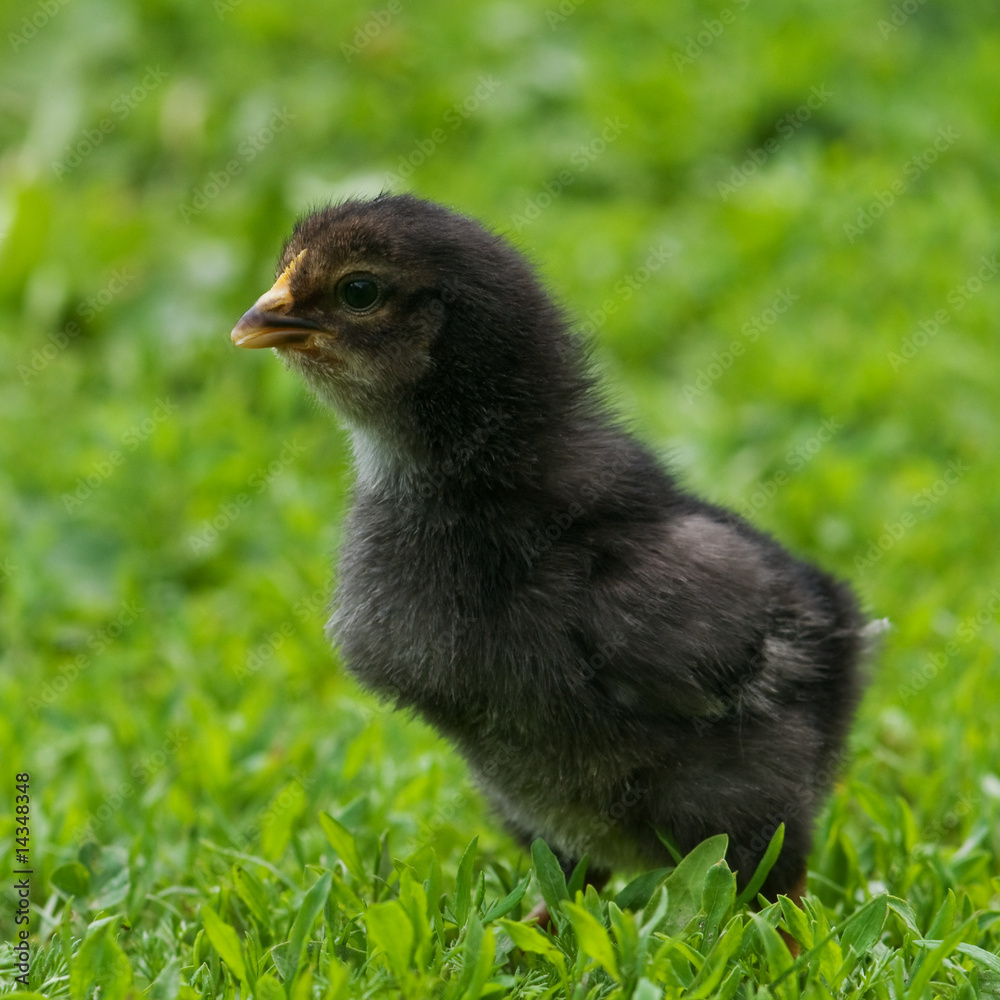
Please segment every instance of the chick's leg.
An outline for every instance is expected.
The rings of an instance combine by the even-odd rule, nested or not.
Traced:
[[[541,928],[547,930],[551,929],[552,918],[544,899],[532,909],[524,920],[529,922],[535,919]],[[583,889],[592,884],[599,893],[607,883],[610,877],[610,872],[602,869],[592,870],[588,867],[584,878]],[[557,854],[556,856],[565,877],[568,882],[578,862],[567,859]]]
[[[787,827],[784,846],[776,862],[759,890],[758,895],[771,902],[776,902],[779,896],[786,896],[797,906],[801,906],[801,900],[806,890],[808,852],[809,848],[808,830],[798,823],[790,820]],[[729,857],[731,867],[737,867],[737,885],[740,890],[745,888],[761,859],[763,852],[748,847],[754,842],[744,837],[731,843]],[[800,949],[798,942],[786,931],[778,931],[793,957],[797,957]]]
[[[801,875],[795,885],[789,890],[787,894],[789,898],[796,906],[801,908],[801,900],[806,891],[807,872],[804,866]],[[789,932],[779,929],[779,933],[794,959],[800,954],[800,946],[798,942]]]
[[[607,883],[610,878],[610,872],[603,869],[593,869],[588,865],[584,878],[583,889],[592,884],[598,893]],[[533,920],[537,921],[538,926],[546,930],[551,929],[552,917],[544,900],[536,905],[524,919],[529,922]],[[580,860],[574,859],[559,852],[554,852],[564,876],[568,883]],[[519,832],[516,834],[529,848],[532,838]]]

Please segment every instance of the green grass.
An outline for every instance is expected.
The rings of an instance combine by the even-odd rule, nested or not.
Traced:
[[[15,775],[30,773],[30,991],[49,997],[394,997],[1000,997],[1000,644],[998,328],[1000,22],[992,5],[821,3],[456,3],[354,5],[30,0],[5,8],[0,102],[0,731],[0,991],[15,986]],[[269,282],[279,244],[297,213],[333,197],[377,191],[394,174],[396,187],[449,203],[512,235],[595,339],[612,395],[632,424],[696,490],[745,512],[791,547],[853,581],[869,613],[895,624],[876,660],[842,774],[818,825],[804,907],[735,905],[732,878],[711,841],[658,885],[625,872],[599,897],[566,889],[539,847],[529,859],[486,811],[455,753],[419,722],[386,711],[356,690],[323,639],[321,623],[351,477],[345,435],[271,356],[234,351],[227,331]],[[544,895],[558,914],[554,936],[516,923]],[[800,940],[804,956],[794,963],[775,927]]]

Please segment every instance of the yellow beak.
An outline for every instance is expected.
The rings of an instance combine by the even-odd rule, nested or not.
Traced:
[[[294,302],[290,287],[292,274],[305,253],[304,248],[287,266],[271,288],[260,297],[249,310],[245,312],[231,332],[231,340],[235,345],[246,348],[261,348],[306,342],[320,327],[310,321],[291,315]]]

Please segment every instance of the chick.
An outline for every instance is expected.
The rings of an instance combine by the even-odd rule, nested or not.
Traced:
[[[779,822],[786,825],[784,847],[762,890],[767,896],[801,893],[816,810],[835,773],[858,694],[862,621],[850,590],[733,514],[687,493],[605,406],[582,344],[521,254],[477,222],[414,196],[385,196],[331,206],[299,220],[281,255],[277,281],[237,323],[231,339],[242,348],[270,347],[337,411],[350,433],[357,476],[327,633],[362,686],[422,715],[458,747],[495,809],[522,842],[544,837],[568,871],[586,854],[590,882],[600,887],[612,870],[671,863],[658,831],[687,851],[712,834],[729,834],[729,863],[745,886]]]

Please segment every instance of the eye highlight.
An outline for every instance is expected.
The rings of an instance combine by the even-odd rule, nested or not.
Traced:
[[[342,281],[339,286],[339,295],[344,304],[350,309],[356,311],[364,311],[370,309],[380,300],[380,290],[378,285],[372,278],[364,276],[350,276]]]

